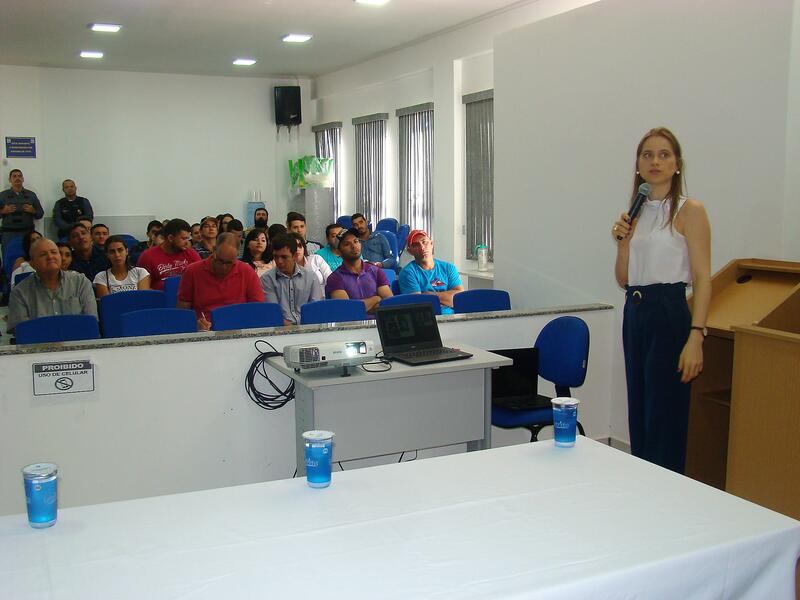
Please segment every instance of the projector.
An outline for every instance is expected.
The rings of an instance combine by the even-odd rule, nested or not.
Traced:
[[[347,368],[369,362],[375,358],[376,353],[374,343],[370,341],[338,341],[316,344],[303,344],[286,346],[283,351],[285,364],[296,371],[324,368],[343,368],[343,374],[347,374]]]

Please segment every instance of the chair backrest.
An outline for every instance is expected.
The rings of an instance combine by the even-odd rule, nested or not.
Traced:
[[[329,323],[336,322],[367,320],[367,316],[365,304],[362,300],[348,299],[330,299],[307,303],[301,306],[301,324]]]
[[[397,272],[392,269],[382,269],[387,279],[390,286],[397,280]]]
[[[17,274],[14,278],[14,286],[16,286],[28,277],[32,275],[34,273],[31,271],[27,271],[29,272],[25,272]]]
[[[399,280],[395,279],[395,280],[390,283],[392,284],[390,284],[393,295],[400,295],[401,291],[399,285]]]
[[[36,318],[21,322],[15,328],[16,344],[28,344],[95,339],[99,338],[99,330],[97,318],[92,315],[55,315]]]
[[[375,234],[381,235],[386,238],[389,244],[391,250],[393,254],[396,259],[399,255],[397,237],[395,233],[390,231],[382,230],[378,230]]]
[[[385,230],[396,234],[398,231],[398,223],[397,219],[393,218],[385,218],[379,220],[376,227],[377,231]]]
[[[490,289],[476,289],[462,292],[455,294],[453,298],[453,307],[455,313],[466,313],[505,310],[511,310],[510,296],[507,291]]]
[[[439,297],[433,294],[400,294],[392,297],[381,300],[380,305],[381,307],[405,304],[421,304],[428,303],[432,305],[436,315],[441,315],[441,306]]]
[[[211,311],[212,329],[216,331],[253,328],[276,327],[283,325],[282,313],[279,305],[274,303],[260,302],[248,302],[219,307]]]
[[[122,337],[121,316],[125,313],[140,310],[164,307],[164,292],[157,290],[132,290],[105,295],[100,300],[100,315],[104,339]]]
[[[135,246],[139,244],[139,240],[132,235],[128,234],[118,234],[118,237],[122,237],[126,246],[129,251]]]
[[[175,308],[177,304],[178,291],[181,279],[180,275],[165,278],[163,292],[164,290],[164,308]]]
[[[405,251],[408,234],[410,233],[410,225],[404,224],[399,226],[397,233],[397,237],[399,253]]]
[[[124,313],[121,318],[122,337],[146,336],[167,334],[190,333],[197,331],[197,323],[194,311],[189,309],[165,308],[154,308]]]
[[[539,357],[538,368],[540,376],[558,386],[567,387],[577,387],[583,384],[587,370],[590,335],[588,327],[582,319],[572,316],[562,316],[548,322],[538,335],[535,344]]]
[[[14,264],[18,258],[23,257],[24,255],[22,243],[22,237],[17,237],[9,241],[3,250],[3,254],[2,258],[3,266],[6,276],[6,280],[10,280],[14,269]]]
[[[347,215],[342,216],[338,217],[336,222],[342,227],[349,230],[352,226],[352,220],[351,216]]]

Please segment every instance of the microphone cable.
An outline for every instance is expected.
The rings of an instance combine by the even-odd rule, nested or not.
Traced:
[[[270,377],[267,371],[267,358],[284,356],[282,352],[278,352],[272,344],[264,340],[257,340],[254,344],[256,350],[259,354],[252,363],[245,377],[245,390],[252,401],[260,407],[266,410],[279,410],[295,397],[295,381],[290,378],[288,386],[282,391]],[[268,382],[274,393],[266,393],[259,390],[256,384],[259,377]],[[270,347],[271,351],[262,351],[258,344],[264,344]]]

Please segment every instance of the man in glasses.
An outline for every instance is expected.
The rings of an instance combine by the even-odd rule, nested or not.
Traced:
[[[188,266],[182,276],[178,293],[177,308],[190,308],[196,311],[198,330],[210,330],[212,325],[211,310],[222,306],[247,302],[264,302],[264,295],[259,280],[253,268],[237,259],[239,246],[237,237],[231,233],[223,233],[218,237],[215,249],[209,258]]]

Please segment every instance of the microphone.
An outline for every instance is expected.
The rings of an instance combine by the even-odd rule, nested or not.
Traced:
[[[640,185],[636,196],[628,213],[629,219],[629,223],[633,222],[641,208],[642,204],[646,201],[649,196],[651,189],[650,184],[645,182]],[[618,235],[616,240],[622,240],[623,236]]]

